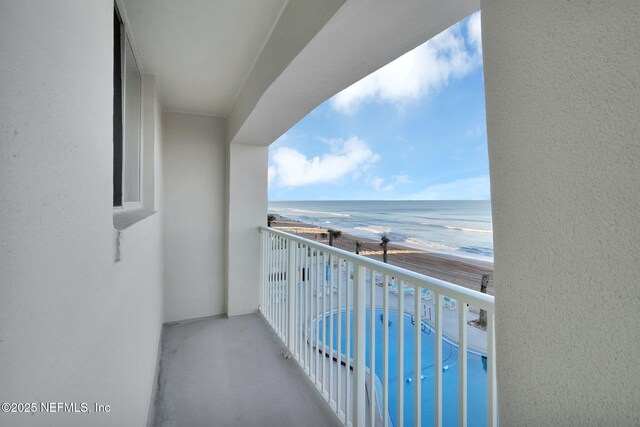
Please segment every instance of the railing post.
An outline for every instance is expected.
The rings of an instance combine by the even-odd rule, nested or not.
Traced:
[[[458,376],[458,395],[459,399],[458,408],[458,417],[459,421],[458,425],[461,427],[467,427],[468,423],[467,419],[468,413],[467,405],[468,385],[468,377],[467,340],[468,304],[461,300],[458,310],[459,310],[459,321],[458,346],[459,350],[458,357],[458,365],[459,369]]]
[[[288,309],[287,324],[288,331],[287,336],[287,345],[291,354],[295,354],[294,341],[295,343],[295,305],[296,271],[295,258],[297,242],[287,239],[288,257],[287,280],[288,289],[287,296]]]
[[[266,233],[261,229],[259,229],[260,241],[260,270],[260,274],[259,307],[259,311],[264,315],[264,303],[266,280],[265,258],[266,254]]]
[[[488,339],[487,354],[487,362],[488,408],[488,425],[492,427],[496,427],[498,424],[497,389],[496,370],[495,333],[495,311],[492,310],[488,315],[487,330]]]
[[[354,340],[354,375],[353,396],[354,414],[353,425],[356,427],[365,427],[366,399],[365,376],[366,378],[365,364],[366,330],[365,326],[366,318],[366,270],[364,266],[357,265],[354,294],[354,329],[355,333]]]
[[[435,330],[435,350],[434,394],[434,427],[442,427],[442,341],[443,329],[442,306],[443,301],[440,292],[434,292]]]

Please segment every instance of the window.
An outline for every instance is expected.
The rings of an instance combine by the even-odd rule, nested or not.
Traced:
[[[113,138],[114,146],[113,207],[139,207],[141,200],[141,91],[142,87],[141,74],[137,63],[123,22],[116,7],[114,11],[114,57]]]

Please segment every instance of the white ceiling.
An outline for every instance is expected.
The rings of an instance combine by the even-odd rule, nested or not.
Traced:
[[[159,82],[163,108],[167,110],[213,115],[228,115],[242,86],[285,3],[281,0],[124,0],[125,13],[144,72],[155,74]]]
[[[228,117],[228,142],[268,145],[318,105],[341,90],[427,40],[479,8],[479,0],[425,0],[404,2],[359,0],[321,0],[315,1],[257,0],[115,0],[125,8],[125,19],[133,33],[134,43],[144,72],[157,75],[163,109],[167,110]]]

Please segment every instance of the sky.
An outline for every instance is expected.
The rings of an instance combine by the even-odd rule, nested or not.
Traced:
[[[478,11],[411,51],[347,88],[317,107],[270,146],[269,155],[269,200],[490,200],[480,23],[481,15]]]

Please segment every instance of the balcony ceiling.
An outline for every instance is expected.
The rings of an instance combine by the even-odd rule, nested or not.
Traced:
[[[269,35],[284,5],[286,0],[239,1],[233,0],[123,0],[126,18],[132,31],[138,58],[144,71],[154,74],[158,77],[164,110],[169,110],[212,115],[228,115],[231,108],[265,41]]]
[[[158,78],[163,109],[176,111],[228,117],[228,137],[230,143],[268,145],[323,101],[430,38],[479,8],[479,0],[382,2],[363,0],[288,1],[284,0],[117,0],[124,8],[144,72],[155,74]]]

